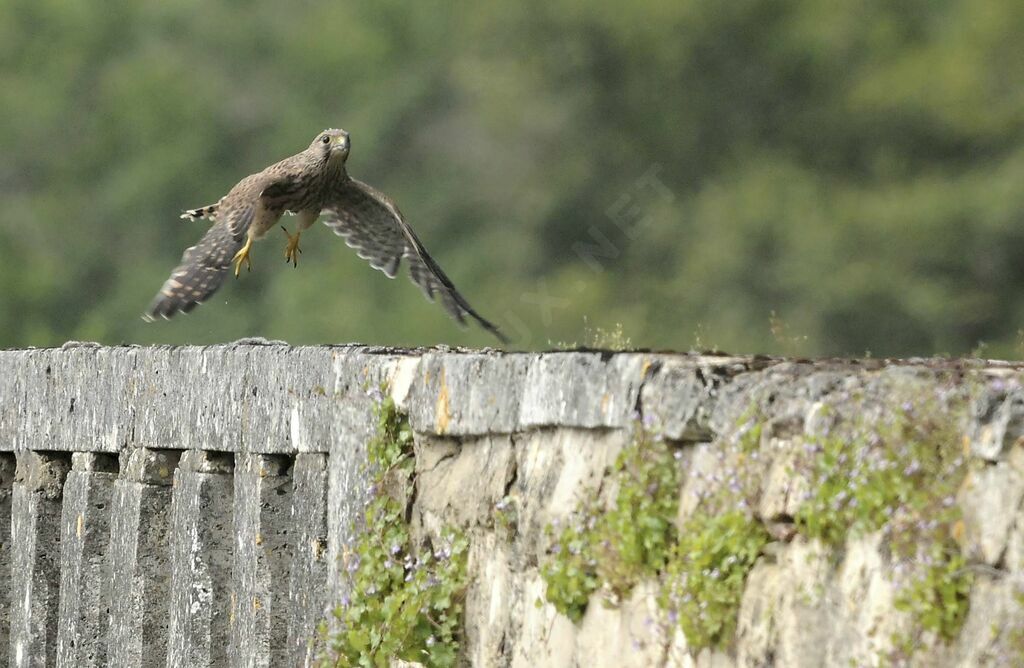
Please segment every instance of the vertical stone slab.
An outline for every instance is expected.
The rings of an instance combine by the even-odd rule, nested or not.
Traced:
[[[342,422],[347,428],[333,441],[328,463],[328,568],[327,573],[328,607],[345,596],[348,586],[343,574],[359,536],[363,520],[363,511],[370,496],[368,476],[366,470],[366,444],[373,435],[374,431],[371,405],[367,402],[365,407],[351,407],[349,417]]]
[[[228,650],[230,642],[230,588],[232,568],[233,522],[233,455],[206,451],[187,451],[182,457],[175,473],[170,534],[171,562],[170,622],[166,665],[170,668],[228,665]]]
[[[110,503],[116,478],[117,459],[110,455],[87,453],[73,453],[72,467],[64,486],[61,526],[60,557],[61,574],[59,604],[59,626],[57,636],[57,666],[70,668],[100,666],[107,666],[106,648],[109,596],[105,557],[110,533],[109,528]]]
[[[10,452],[0,452],[0,665],[7,665],[7,658],[10,645],[10,604],[11,552],[12,548],[11,533],[11,505],[16,469],[15,455]]]
[[[291,514],[293,541],[289,589],[288,658],[282,665],[307,668],[313,664],[313,643],[317,625],[323,616],[327,604],[324,586],[327,581],[327,457],[322,454],[298,454],[292,470],[293,491]]]
[[[65,455],[24,451],[17,455],[16,479],[13,487],[11,524],[12,564],[10,591],[11,608],[10,645],[10,665],[17,668],[55,665],[56,659],[60,571],[59,565],[61,503],[62,489],[70,467],[70,457]]]
[[[150,668],[165,665],[167,651],[168,603],[170,576],[168,536],[169,532],[173,477],[181,452],[137,449],[122,453],[121,475],[115,482],[111,507],[110,538],[107,558],[109,566],[110,610],[108,637],[108,664],[117,668]]]
[[[334,359],[335,379],[334,396],[337,401],[335,413],[325,435],[328,453],[328,485],[327,606],[341,599],[348,586],[341,573],[357,539],[363,511],[369,496],[366,462],[366,445],[375,432],[376,422],[374,415],[375,403],[380,400],[375,391],[383,382],[391,380],[391,375],[398,367],[395,359],[386,357],[368,358],[364,355],[344,354]]]
[[[288,615],[288,578],[290,549],[289,538],[292,482],[288,472],[290,457],[245,453],[236,456],[234,479],[234,531],[235,537],[230,620],[231,630],[230,665],[244,667],[263,667],[287,665]]]

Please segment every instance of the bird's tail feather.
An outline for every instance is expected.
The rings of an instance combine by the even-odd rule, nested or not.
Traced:
[[[219,201],[218,203],[184,211],[180,217],[181,219],[193,221],[202,219],[204,218],[215,219],[219,205]]]

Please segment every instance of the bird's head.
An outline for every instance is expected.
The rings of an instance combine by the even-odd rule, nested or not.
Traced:
[[[331,159],[335,159],[346,160],[350,149],[349,133],[341,129],[326,129],[316,136],[310,146],[310,150],[318,152]]]

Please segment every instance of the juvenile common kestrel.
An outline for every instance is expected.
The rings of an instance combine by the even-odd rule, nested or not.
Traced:
[[[206,218],[215,222],[199,242],[185,251],[179,263],[143,316],[149,322],[159,317],[168,318],[179,312],[187,313],[218,290],[233,262],[236,278],[243,263],[251,270],[250,254],[253,242],[262,238],[286,212],[297,214],[297,230],[293,236],[285,228],[286,240],[285,261],[297,266],[300,235],[323,214],[325,223],[364,259],[393,279],[403,258],[408,261],[410,277],[432,302],[437,296],[448,313],[463,325],[468,315],[504,343],[508,341],[498,328],[475,311],[432,258],[390,198],[346,173],[345,165],[350,149],[349,134],[343,130],[329,129],[319,133],[308,148],[240,181],[215,204],[186,211],[181,218],[195,220]]]

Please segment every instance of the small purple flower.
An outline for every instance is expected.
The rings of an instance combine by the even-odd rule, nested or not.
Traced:
[[[344,608],[348,608],[352,602],[348,593],[344,593],[341,598],[341,606]]]
[[[393,557],[394,556],[398,555],[401,550],[401,546],[397,543],[395,543],[391,546],[390,553]]]
[[[679,615],[677,609],[671,609],[668,614],[668,620],[670,624],[674,625],[678,623]]]
[[[654,427],[656,420],[655,416],[649,413],[642,416],[642,422],[644,429],[650,429]]]
[[[348,573],[353,573],[359,568],[360,564],[360,558],[358,554],[352,557],[347,566]]]
[[[367,395],[373,402],[378,403],[383,402],[384,398],[383,394],[379,388],[375,387],[370,389],[367,393]]]
[[[631,643],[631,646],[634,651],[640,651],[642,646],[639,640],[634,638]]]

